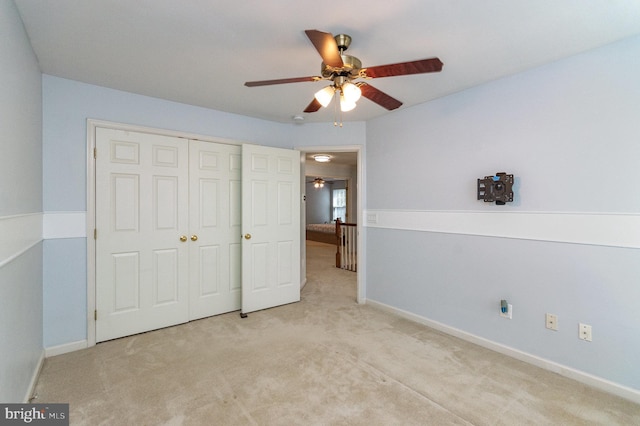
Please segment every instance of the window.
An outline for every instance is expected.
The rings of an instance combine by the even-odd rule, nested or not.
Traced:
[[[346,222],[346,189],[334,189],[332,192],[332,222],[339,218],[342,222]]]

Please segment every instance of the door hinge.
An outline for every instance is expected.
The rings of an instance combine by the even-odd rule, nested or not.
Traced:
[[[97,320],[97,310],[94,310],[94,320],[98,321]]]
[[[98,158],[97,157],[97,148],[94,147],[93,152],[94,159]]]
[[[97,228],[94,228],[94,232],[93,235],[95,241],[97,238]]]

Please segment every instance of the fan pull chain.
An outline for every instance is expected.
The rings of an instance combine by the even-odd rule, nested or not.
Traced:
[[[343,113],[341,108],[340,107],[340,112],[338,113],[338,105],[340,101],[340,96],[341,92],[340,90],[336,90],[334,94],[334,127],[343,127]],[[339,113],[340,119],[339,125],[338,122],[338,115]]]
[[[338,93],[337,89],[334,93],[334,103],[333,101],[334,109],[334,127],[337,127],[338,123],[337,122],[337,107],[339,100]]]

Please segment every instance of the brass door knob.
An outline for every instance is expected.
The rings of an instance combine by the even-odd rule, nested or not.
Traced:
[[[244,238],[248,240],[251,239],[252,235],[251,237],[251,234],[248,233],[244,235]]]
[[[192,241],[197,241],[198,239],[197,235],[192,235],[191,238]]]
[[[181,242],[185,242],[187,241],[187,237],[186,235],[182,235],[181,237],[180,235],[180,240]]]

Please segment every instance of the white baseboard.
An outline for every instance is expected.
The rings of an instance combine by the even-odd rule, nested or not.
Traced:
[[[79,341],[70,343],[44,349],[41,353],[37,365],[32,374],[32,377],[28,387],[27,392],[23,400],[24,403],[29,403],[35,392],[36,385],[46,358],[87,348],[88,346],[86,340]]]
[[[69,343],[56,346],[45,348],[45,357],[47,358],[71,352],[88,348],[88,344],[87,340],[78,341]]]
[[[640,405],[640,391],[569,367],[492,341],[444,324],[395,307],[371,300],[366,300],[366,304],[415,322],[422,324],[434,329],[480,346],[558,374],[603,391],[626,399]]]
[[[24,403],[29,403],[34,394],[38,379],[44,363],[45,355],[45,351],[43,350],[40,355],[37,365],[32,374],[32,378],[31,379],[28,387],[27,392],[23,400]]]

